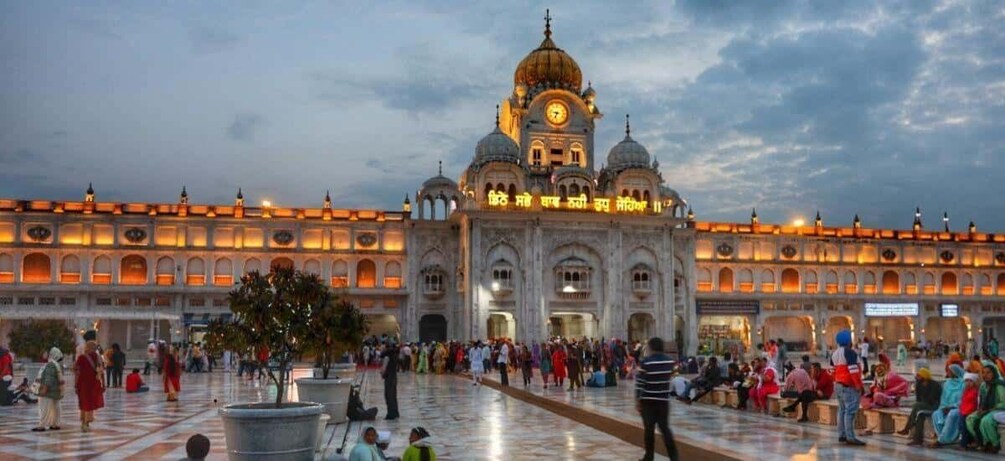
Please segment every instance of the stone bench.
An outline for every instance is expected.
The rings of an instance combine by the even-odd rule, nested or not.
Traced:
[[[827,425],[836,426],[837,424],[839,403],[835,400],[824,400],[814,401],[811,405],[811,415],[815,411],[817,415],[816,422]],[[864,429],[866,426],[866,419],[862,410],[856,415],[855,426],[856,429]]]

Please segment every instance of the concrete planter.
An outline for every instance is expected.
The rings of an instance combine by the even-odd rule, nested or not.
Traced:
[[[272,403],[235,404],[225,406],[218,411],[223,420],[229,461],[266,460],[289,461],[313,460],[315,451],[319,443],[318,428],[321,415],[324,409],[323,405],[307,402],[292,402],[283,404],[278,408]]]
[[[329,423],[331,418],[328,414],[322,413],[320,416],[318,427],[317,429],[318,433],[318,444],[315,451],[323,451],[325,447],[324,445],[325,443],[324,434],[326,427]]]
[[[340,363],[338,364],[334,364],[329,371],[329,378],[337,378],[352,381],[356,375],[356,365],[351,363]],[[323,370],[319,367],[315,367],[313,370],[313,378],[323,378]]]
[[[341,423],[346,421],[348,402],[351,385],[350,380],[338,379],[300,378],[295,380],[297,386],[300,402],[314,402],[324,405],[324,412],[332,417],[330,423]]]

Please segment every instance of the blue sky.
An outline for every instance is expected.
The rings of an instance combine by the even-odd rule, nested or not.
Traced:
[[[597,104],[606,115],[597,128],[598,159],[623,136],[623,114],[632,113],[633,136],[658,157],[665,179],[693,204],[700,220],[747,220],[753,206],[764,222],[785,222],[821,211],[826,224],[848,224],[857,212],[868,227],[909,228],[915,206],[922,206],[927,227],[941,227],[941,212],[948,210],[955,230],[974,220],[982,231],[1005,232],[1005,32],[1005,3],[998,1],[813,2],[696,0],[640,2],[563,1],[537,2],[406,1],[398,2],[237,2],[32,2],[1,0],[0,5],[0,197],[78,199],[92,180],[101,200],[174,202],[183,184],[195,203],[230,203],[239,186],[252,204],[264,199],[289,206],[319,206],[327,188],[338,206],[398,209],[405,192],[412,192],[444,162],[444,173],[456,178],[472,158],[475,142],[492,128],[495,104],[512,91],[512,73],[520,59],[540,43],[544,10],[551,7],[555,42],[575,58],[598,93]]]

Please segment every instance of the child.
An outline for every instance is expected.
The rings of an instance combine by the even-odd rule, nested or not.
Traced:
[[[973,373],[965,373],[964,378],[965,386],[962,395],[959,409],[958,430],[961,435],[960,442],[961,448],[965,449],[969,449],[976,445],[966,426],[966,420],[968,416],[978,410],[979,378],[977,374]]]
[[[140,374],[140,369],[132,369],[132,373],[126,377],[126,393],[140,393],[149,391],[149,387],[145,385]]]

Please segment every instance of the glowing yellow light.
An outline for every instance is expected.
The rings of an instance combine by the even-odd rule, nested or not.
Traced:
[[[563,293],[574,293],[577,291],[576,290],[573,286],[569,285],[567,285],[562,289]]]
[[[805,223],[804,219],[800,218],[796,218],[793,222],[793,226],[800,227],[801,227],[805,225]]]
[[[267,200],[263,200],[262,203],[262,207],[263,207],[267,208],[272,206],[271,202]]]

